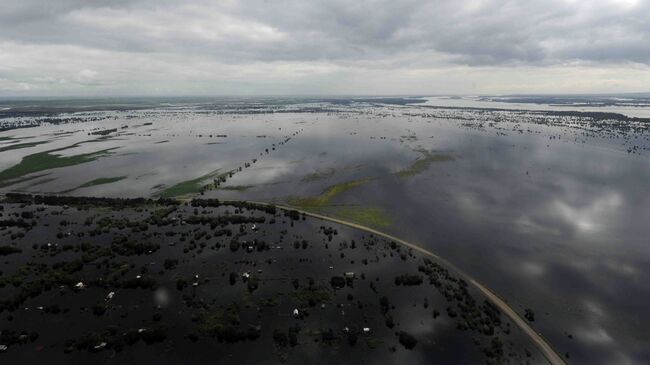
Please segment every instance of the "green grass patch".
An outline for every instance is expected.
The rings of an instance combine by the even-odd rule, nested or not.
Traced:
[[[424,149],[416,149],[415,151],[420,153],[422,156],[420,157],[408,167],[395,173],[395,175],[401,178],[407,178],[418,175],[428,169],[431,164],[437,162],[441,162],[452,161],[454,157],[444,154],[434,153]]]
[[[14,144],[9,145],[1,147],[0,148],[0,152],[3,152],[18,149],[33,147],[42,144],[49,143],[46,141],[39,141],[37,142],[30,142]]]
[[[375,349],[382,345],[384,342],[383,340],[375,337],[369,337],[365,339],[366,343],[366,344],[369,349]]]
[[[0,183],[0,187],[3,187],[11,185],[16,185],[21,183],[30,181],[49,175],[48,173],[44,173],[46,174],[41,174],[33,176],[25,177],[13,180],[9,183],[5,184]]]
[[[202,186],[201,182],[209,178],[208,174],[195,179],[189,180],[184,181],[176,184],[162,191],[158,196],[165,198],[169,198],[198,193],[201,190]]]
[[[83,188],[88,187],[99,185],[108,184],[119,181],[124,179],[128,176],[118,176],[116,177],[98,178],[85,183],[79,186],[79,188]]]
[[[385,228],[392,225],[392,219],[389,217],[384,209],[378,207],[344,206],[332,205],[328,204],[338,195],[374,180],[376,178],[365,178],[345,182],[330,186],[320,195],[311,197],[288,197],[286,202],[290,205],[310,212],[324,214],[339,218],[366,226],[377,228]]]
[[[231,170],[220,174],[220,169],[219,169],[194,179],[183,181],[172,186],[164,190],[157,195],[163,198],[170,198],[177,197],[199,193],[203,187],[214,188],[214,183],[206,184],[202,184],[205,180],[212,179],[219,180],[222,176],[227,176],[231,173],[235,172],[235,170]]]
[[[291,205],[303,208],[319,208],[325,206],[338,195],[374,180],[376,178],[363,178],[361,179],[353,180],[330,186],[318,196],[310,197],[289,197],[286,201]]]
[[[108,184],[123,180],[127,178],[127,176],[117,176],[119,177],[114,177],[100,178],[89,181],[77,187],[63,191],[59,192],[62,194],[68,193],[75,190],[83,188],[95,186],[100,185]]]
[[[219,190],[234,191],[246,191],[256,186],[254,185],[234,185],[230,186],[222,186],[218,188]]]
[[[326,212],[331,215],[349,221],[373,228],[386,228],[391,226],[393,222],[384,209],[377,207],[346,206],[345,206],[341,207],[329,207]]]
[[[14,184],[20,181],[24,181],[29,179],[16,180],[29,174],[52,169],[66,167],[85,163],[93,161],[111,154],[110,151],[116,149],[117,147],[101,150],[89,153],[80,154],[71,156],[63,156],[52,153],[79,146],[79,144],[66,147],[37,153],[23,157],[20,163],[4,170],[0,172],[0,187],[3,187]]]

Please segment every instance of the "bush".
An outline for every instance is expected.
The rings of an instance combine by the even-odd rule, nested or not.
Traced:
[[[173,270],[178,264],[178,259],[166,259],[163,264],[165,269],[168,270]]]
[[[420,285],[423,283],[423,279],[420,275],[402,274],[404,275],[397,276],[395,279],[395,284],[399,286],[399,285],[410,286]]]
[[[409,350],[413,349],[416,345],[417,341],[413,336],[408,333],[404,331],[400,331],[399,334],[399,341],[405,348]]]
[[[339,276],[333,276],[330,281],[333,288],[338,289],[345,287],[346,283],[345,279],[343,277]]]
[[[21,253],[22,251],[21,249],[16,247],[10,246],[0,246],[0,256],[4,256],[12,254]]]
[[[273,339],[276,345],[280,347],[286,347],[288,344],[288,336],[284,332],[277,329],[275,329],[273,335]]]
[[[525,310],[524,316],[529,322],[533,322],[535,321],[535,317],[534,313],[531,309],[527,308]]]

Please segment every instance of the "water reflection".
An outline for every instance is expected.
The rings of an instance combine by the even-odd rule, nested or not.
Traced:
[[[334,203],[380,206],[390,213],[395,222],[389,231],[431,248],[493,288],[517,309],[531,308],[538,314],[535,326],[574,361],[587,363],[628,361],[643,363],[650,354],[644,345],[647,339],[639,323],[647,323],[650,318],[644,308],[650,299],[650,291],[643,281],[647,278],[650,259],[644,233],[650,206],[647,190],[650,179],[646,158],[624,156],[619,151],[589,145],[562,143],[547,144],[546,136],[525,135],[505,138],[472,131],[461,134],[447,128],[424,123],[410,126],[418,136],[434,134],[434,139],[419,139],[414,144],[430,149],[451,151],[457,158],[452,162],[435,164],[423,173],[403,181],[389,174],[413,158],[412,145],[393,143],[381,147],[391,151],[367,161],[361,151],[372,151],[377,145],[367,137],[376,133],[373,127],[358,125],[357,132],[361,137],[349,143],[346,136],[328,137],[327,146],[318,137],[307,134],[301,137],[300,152],[312,157],[325,149],[329,158],[322,165],[339,166],[361,163],[366,167],[355,174],[346,174],[341,180],[372,175],[380,178],[339,197]],[[257,199],[290,195],[297,189],[305,195],[317,194],[324,184],[312,189],[299,188],[292,184],[266,185],[237,195]],[[400,127],[387,121],[384,126],[393,138],[400,132]],[[298,174],[301,167],[295,166],[295,170],[276,177],[279,181]],[[252,170],[237,177],[243,181],[257,173]]]
[[[578,363],[646,363],[650,361],[646,323],[650,322],[646,306],[650,301],[650,258],[647,219],[650,215],[650,172],[647,155],[629,155],[621,151],[620,141],[596,136],[585,140],[582,131],[542,125],[525,126],[526,132],[503,133],[524,128],[512,123],[499,130],[463,120],[432,119],[403,113],[418,113],[418,108],[378,108],[344,113],[224,116],[187,114],[165,117],[142,117],[122,140],[109,140],[97,145],[86,144],[65,153],[79,153],[83,149],[119,147],[116,154],[90,163],[47,172],[57,180],[30,187],[25,182],[18,190],[53,192],[73,188],[97,176],[129,176],[125,181],[75,190],[72,194],[85,195],[136,196],[154,194],[159,188],[215,171],[232,169],[256,157],[260,161],[236,174],[226,184],[239,189],[210,191],[205,195],[212,197],[286,202],[290,196],[316,196],[328,187],[356,179],[373,177],[372,181],[335,196],[329,204],[378,207],[387,213],[393,224],[384,230],[432,249],[504,297],[519,312],[531,307],[537,315],[534,325],[555,347]],[[22,155],[70,145],[88,139],[87,131],[95,125],[57,127],[79,131],[24,151],[0,155],[3,168],[19,161]],[[421,158],[419,148],[444,153],[454,159],[433,163],[417,174],[403,178],[394,174]],[[268,155],[264,150],[297,130],[301,134]],[[102,124],[102,129],[120,125],[127,121],[120,119]],[[311,181],[304,177],[328,170]],[[34,131],[19,131],[14,134],[23,136]],[[141,126],[151,120],[154,126]],[[224,133],[228,138],[214,137]]]

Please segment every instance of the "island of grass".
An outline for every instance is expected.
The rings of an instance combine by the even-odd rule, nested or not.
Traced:
[[[215,182],[208,184],[204,184],[202,183],[209,179],[213,179],[217,182],[224,181],[226,177],[234,173],[235,170],[231,170],[220,174],[221,169],[217,169],[209,173],[194,179],[183,181],[169,187],[157,194],[157,196],[164,198],[170,198],[187,196],[199,193],[207,189],[214,188],[216,183]]]
[[[420,148],[414,150],[422,155],[417,159],[409,166],[399,171],[395,172],[395,175],[401,178],[407,178],[415,176],[427,170],[430,165],[437,162],[441,162],[452,161],[454,157],[444,154],[436,153],[429,151],[425,149]]]
[[[353,180],[343,182],[330,186],[323,191],[320,195],[311,197],[289,197],[287,200],[288,204],[298,207],[307,209],[308,208],[316,209],[321,208],[329,204],[332,199],[345,192],[373,181],[376,178],[363,178],[359,179]]]
[[[365,226],[377,228],[385,228],[391,225],[392,221],[385,211],[385,210],[379,207],[366,207],[355,205],[334,205],[330,203],[335,197],[343,193],[373,181],[376,178],[363,178],[344,182],[330,186],[323,191],[320,195],[311,197],[289,197],[286,202],[291,206],[310,212],[328,215],[348,220]]]
[[[394,223],[385,210],[379,207],[347,206],[334,206],[323,209],[324,213],[355,223],[374,228],[386,228],[391,226]]]
[[[80,144],[75,145],[32,154],[22,158],[21,162],[0,172],[0,187],[5,187],[21,181],[29,180],[30,178],[23,178],[27,175],[37,172],[53,169],[77,165],[93,161],[111,154],[117,147],[105,149],[93,152],[69,156],[62,156],[54,153],[78,146]]]
[[[255,187],[255,185],[231,185],[229,186],[221,186],[218,188],[219,190],[234,191],[240,191],[240,192],[249,190],[250,189]]]
[[[167,198],[176,197],[198,193],[201,189],[203,185],[201,183],[210,177],[209,175],[206,175],[193,179],[180,182],[165,189],[157,195],[163,198]]]
[[[35,142],[29,142],[13,144],[5,146],[1,146],[0,148],[0,152],[2,152],[19,149],[28,148],[36,146],[42,144],[49,143],[46,141],[39,141]]]
[[[126,176],[118,176],[114,177],[107,177],[94,179],[80,185],[74,188],[62,191],[61,193],[63,194],[71,192],[80,189],[94,186],[101,185],[109,184],[126,179],[128,177]]]

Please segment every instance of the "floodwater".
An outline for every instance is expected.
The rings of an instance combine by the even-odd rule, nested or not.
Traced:
[[[603,97],[602,100],[592,101],[586,96],[569,101],[565,101],[560,97],[549,98],[537,97],[523,97],[519,98],[511,97],[483,97],[475,96],[455,97],[439,96],[437,97],[427,97],[424,105],[443,107],[476,108],[493,108],[509,110],[565,111],[596,112],[618,113],[629,117],[644,118],[650,118],[650,99],[646,97],[640,98]]]
[[[527,337],[506,316],[501,316],[489,335],[480,332],[481,328],[459,330],[460,315],[448,315],[449,308],[459,311],[456,300],[448,300],[428,279],[419,285],[394,285],[394,277],[405,274],[421,276],[418,266],[424,264],[421,256],[360,231],[312,218],[295,220],[253,209],[238,213],[234,207],[202,208],[197,213],[192,206],[179,206],[145,231],[131,232],[129,240],[151,243],[152,237],[161,244],[148,253],[132,254],[124,253],[104,255],[67,275],[74,275],[72,282],[85,282],[87,287],[81,290],[64,285],[40,292],[20,303],[18,309],[1,317],[3,330],[39,334],[32,343],[11,343],[3,359],[9,363],[40,363],[59,364],[92,362],[129,364],[146,363],[300,363],[334,362],[343,364],[376,363],[396,364],[441,361],[445,362],[480,363],[495,359],[516,363],[545,363],[542,356]],[[110,223],[123,218],[146,226],[151,213],[145,209],[83,209],[39,205],[34,217],[40,222],[14,243],[24,251],[7,258],[12,261],[1,267],[8,274],[30,267],[25,262],[51,263],[72,262],[80,255],[72,249],[60,249],[92,240],[94,247],[109,247],[123,231]],[[218,217],[234,210],[241,217],[261,218],[254,231],[249,224],[225,224],[218,229],[236,232],[232,237],[197,237],[198,231],[210,235],[216,231],[189,219]],[[166,339],[152,342],[122,340],[122,333],[137,331],[163,331]],[[405,330],[418,340],[413,349],[402,348],[395,334]],[[223,327],[241,331],[258,328],[257,338],[233,339]],[[502,355],[491,359],[482,353],[496,337],[502,345]],[[275,338],[275,332],[287,333],[297,328],[296,343],[280,345]],[[333,288],[329,278],[351,272],[355,276],[342,287]],[[34,211],[33,205],[6,204],[6,214]],[[11,298],[23,288],[3,284],[0,290],[4,298]],[[469,287],[468,294],[479,308],[483,308],[484,297]],[[74,235],[56,236],[61,220]],[[254,290],[243,277],[243,273],[257,277]],[[235,324],[224,318],[224,310],[236,314]],[[25,283],[40,277],[27,269]],[[156,287],[127,285],[122,283],[149,283],[153,281]],[[380,297],[386,297],[390,306],[381,310]],[[448,278],[440,281],[442,285],[459,286]],[[31,247],[33,242],[51,242],[49,246]],[[320,228],[323,224],[336,233],[327,234]],[[233,249],[230,242],[242,242],[242,247]],[[178,260],[173,266],[163,262],[171,258]],[[178,279],[192,284],[179,288]],[[332,330],[332,338],[326,338],[321,333]],[[98,306],[105,309],[100,313],[89,310]],[[87,248],[88,256],[100,252]],[[385,318],[391,318],[392,326],[388,327]],[[189,244],[184,238],[195,236]],[[295,247],[294,240],[304,242]]]
[[[24,156],[99,138],[89,131],[119,128],[105,140],[83,143],[56,153],[69,156],[116,147],[110,154],[89,162],[25,175],[34,178],[4,186],[2,191],[109,196],[153,196],[180,182],[204,176],[203,183],[210,183],[215,174],[243,167],[218,188],[205,191],[206,197],[302,204],[303,208],[355,220],[411,241],[436,252],[507,300],[521,315],[527,307],[537,314],[532,325],[562,354],[568,353],[570,363],[648,363],[650,359],[647,304],[650,300],[650,259],[648,218],[650,214],[650,132],[645,121],[591,121],[588,116],[559,116],[518,103],[516,110],[436,109],[430,101],[422,104],[315,100],[248,100],[213,103],[180,101],[121,110],[79,111],[69,114],[81,118],[102,116],[101,120],[7,130],[0,137],[13,137],[21,143],[43,141],[47,143],[0,153],[0,171],[19,163]],[[113,183],[80,187],[95,178],[125,177]],[[641,117],[649,108],[635,107]],[[14,142],[0,141],[0,148]]]

